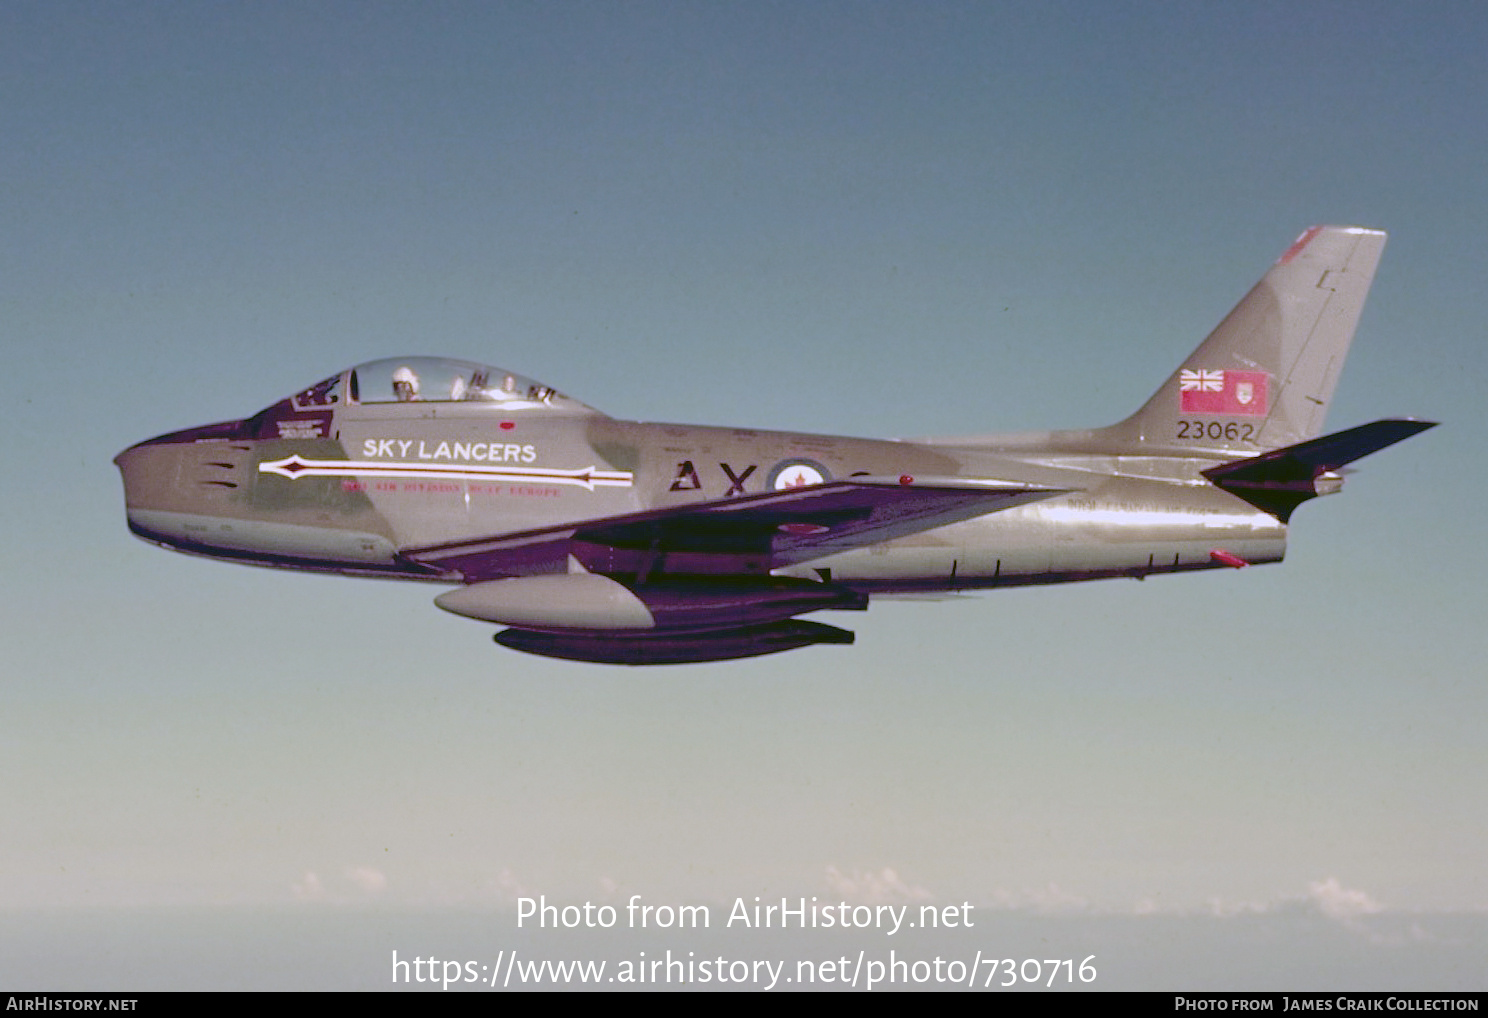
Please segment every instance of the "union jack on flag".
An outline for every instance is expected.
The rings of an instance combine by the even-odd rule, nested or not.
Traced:
[[[1219,392],[1224,391],[1224,370],[1199,370],[1181,369],[1180,374],[1180,387],[1182,391]]]
[[[1269,376],[1263,371],[1180,369],[1179,412],[1187,414],[1208,414],[1226,416],[1266,416],[1269,411]]]

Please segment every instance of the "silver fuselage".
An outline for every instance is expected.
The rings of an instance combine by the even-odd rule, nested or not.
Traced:
[[[809,461],[833,479],[864,475],[925,475],[1021,482],[1069,491],[1059,496],[775,569],[777,575],[822,576],[866,592],[944,591],[1214,568],[1217,550],[1249,563],[1278,562],[1284,553],[1286,525],[1209,483],[1199,472],[1216,459],[1104,453],[1087,433],[1058,433],[978,440],[976,446],[876,440],[742,429],[616,421],[596,413],[529,414],[514,424],[488,407],[456,404],[388,404],[336,407],[323,437],[249,438],[247,428],[191,429],[132,447],[119,455],[130,527],[141,537],[173,549],[281,567],[458,582],[463,577],[414,567],[400,554],[409,549],[764,492],[779,465]]]

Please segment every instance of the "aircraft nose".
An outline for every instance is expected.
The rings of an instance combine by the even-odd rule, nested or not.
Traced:
[[[114,465],[127,477],[129,466],[138,460],[138,451],[144,447],[147,443],[138,443],[123,450],[113,458]]]
[[[133,445],[120,452],[113,461],[120,471],[123,482],[126,508],[131,527],[138,530],[143,516],[155,512],[190,512],[198,510],[202,495],[219,489],[213,485],[203,486],[202,481],[222,481],[217,475],[226,473],[225,469],[208,465],[196,471],[204,476],[198,479],[192,472],[193,465],[202,466],[198,461],[224,460],[225,455],[215,455],[214,451],[225,453],[229,447],[222,439],[232,440],[246,435],[247,421],[228,421],[165,434]]]
[[[132,521],[136,510],[166,508],[174,499],[175,482],[179,471],[179,447],[159,443],[153,440],[132,446],[120,452],[113,461],[119,470],[123,481],[126,510]]]
[[[159,475],[161,466],[173,457],[169,446],[159,444],[157,439],[135,444],[119,452],[113,459],[114,465],[119,469],[125,488],[126,502],[133,502],[132,494],[137,494],[145,488],[150,477]]]

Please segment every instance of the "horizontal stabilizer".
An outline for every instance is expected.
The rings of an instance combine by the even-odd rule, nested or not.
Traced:
[[[1350,463],[1436,426],[1436,422],[1407,419],[1385,419],[1267,452],[1260,455],[1219,465],[1202,472],[1213,483],[1286,522],[1297,506],[1308,499],[1337,490],[1337,478],[1332,485],[1318,483],[1324,476]]]

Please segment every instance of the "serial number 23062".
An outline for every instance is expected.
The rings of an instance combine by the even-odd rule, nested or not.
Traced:
[[[1250,423],[1239,423],[1235,422],[1223,423],[1216,421],[1205,422],[1184,420],[1178,422],[1177,438],[1188,440],[1221,440],[1254,442],[1255,425]]]

